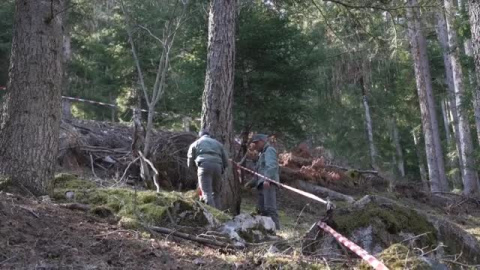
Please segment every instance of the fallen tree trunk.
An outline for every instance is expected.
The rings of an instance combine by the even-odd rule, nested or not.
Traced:
[[[371,174],[378,175],[378,171],[372,170],[360,170],[343,167],[335,165],[326,165],[325,168],[328,169],[339,169],[345,171],[352,171],[356,172],[360,174]]]
[[[329,197],[330,199],[335,200],[346,201],[352,204],[355,200],[353,197],[334,191],[330,189],[311,184],[307,182],[301,180],[297,180],[296,183],[300,189],[301,189],[310,193],[311,193],[325,197]]]

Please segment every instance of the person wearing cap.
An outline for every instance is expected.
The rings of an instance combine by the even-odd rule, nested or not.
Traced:
[[[279,168],[276,149],[268,143],[268,136],[264,134],[255,134],[250,142],[254,144],[254,148],[259,154],[256,166],[256,171],[260,174],[269,178],[279,183]],[[276,192],[277,186],[274,184],[257,176],[257,180],[254,184],[258,192],[257,210],[259,214],[271,217],[275,224],[278,231],[280,226],[276,203]]]
[[[228,166],[228,156],[222,144],[213,138],[211,138],[207,130],[202,130],[199,134],[200,138],[198,139],[190,145],[187,156],[188,157],[187,164],[189,168],[197,166],[198,183],[202,193],[202,198],[209,206],[218,207],[215,202],[215,198],[214,187],[218,185],[222,178],[223,173]]]

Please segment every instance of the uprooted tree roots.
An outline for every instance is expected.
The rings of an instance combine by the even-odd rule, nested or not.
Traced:
[[[135,181],[140,173],[139,160],[132,154],[132,139],[134,131],[132,127],[123,124],[91,121],[72,120],[74,121],[62,121],[60,136],[60,150],[58,156],[58,163],[66,171],[81,172],[87,168],[91,171],[94,177],[116,179],[117,182],[130,181]],[[148,158],[159,172],[159,182],[162,187],[180,189],[193,189],[196,185],[196,179],[195,172],[186,167],[186,157],[189,145],[197,138],[193,133],[154,131],[154,137],[150,156]]]

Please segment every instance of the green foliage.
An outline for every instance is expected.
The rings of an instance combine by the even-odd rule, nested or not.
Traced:
[[[14,0],[5,0],[0,2],[0,86],[6,86],[7,82],[8,69],[9,65],[9,60],[10,50],[13,33],[14,9]],[[0,102],[1,98],[3,91],[0,91]]]
[[[235,81],[235,103],[234,107],[235,123],[237,130],[248,129],[258,130],[271,133],[285,133],[285,135],[300,135],[305,134],[308,110],[305,102],[306,94],[313,82],[311,69],[324,57],[321,48],[314,45],[324,37],[305,34],[287,16],[283,16],[274,10],[266,8],[263,4],[256,1],[249,6],[242,9],[238,21],[238,32]]]

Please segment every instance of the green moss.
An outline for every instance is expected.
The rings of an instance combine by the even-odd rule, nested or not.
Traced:
[[[369,226],[377,221],[381,223],[389,234],[397,234],[401,232],[408,232],[416,234],[421,234],[427,232],[432,232],[426,236],[426,245],[434,245],[436,242],[435,228],[426,219],[419,215],[413,210],[396,206],[392,206],[369,204],[365,208],[337,215],[334,219],[338,230],[345,235],[351,234],[355,229]]]
[[[232,216],[222,211],[208,205],[204,204],[203,203],[203,207],[205,207],[219,222],[226,222],[232,219]]]
[[[61,173],[56,175],[53,181],[53,185],[54,189],[67,189],[71,190],[86,189],[94,188],[97,186],[91,181],[83,180],[72,174],[65,173]]]
[[[147,223],[154,224],[161,224],[166,216],[167,214],[167,207],[160,206],[156,204],[152,203],[146,203],[148,204],[143,204],[138,207],[140,213],[144,218]]]
[[[301,270],[305,269],[312,270],[316,270],[331,269],[323,264],[312,263],[306,262],[299,259],[297,260],[288,258],[273,256],[268,256],[262,264],[262,269],[272,269],[295,270]]]
[[[8,191],[8,190],[12,183],[10,179],[6,177],[2,176],[0,176],[0,191]]]
[[[91,214],[98,216],[102,218],[105,218],[113,216],[113,211],[110,207],[101,205],[103,206],[97,206],[93,207],[90,211]]]
[[[358,171],[356,170],[350,169],[352,170],[347,170],[349,171],[345,172],[345,176],[346,174],[349,178],[354,179],[355,179],[355,180],[359,178],[360,175]]]
[[[139,221],[133,218],[127,217],[122,217],[119,222],[119,226],[125,229],[137,230],[142,228],[142,227]]]
[[[79,203],[91,205],[95,210],[94,214],[102,216],[107,215],[109,210],[121,218],[135,219],[139,222],[155,225],[167,225],[171,220],[168,215],[170,212],[174,221],[182,225],[201,226],[209,222],[203,214],[202,208],[196,201],[180,192],[167,192],[163,191],[159,193],[152,191],[136,191],[131,189],[121,188],[96,188],[94,183],[84,180],[79,179],[75,176],[70,174],[58,174],[54,181],[54,188],[53,198],[58,201],[66,201],[65,193],[69,191],[75,192],[74,201]],[[232,218],[220,211],[207,207],[212,213],[214,217],[220,220],[227,220]]]
[[[394,244],[379,254],[377,258],[381,260],[389,269],[398,269],[427,270],[432,268],[425,262],[419,259],[413,252],[403,245],[399,244]],[[364,261],[360,265],[359,269],[363,270],[372,269]]]

